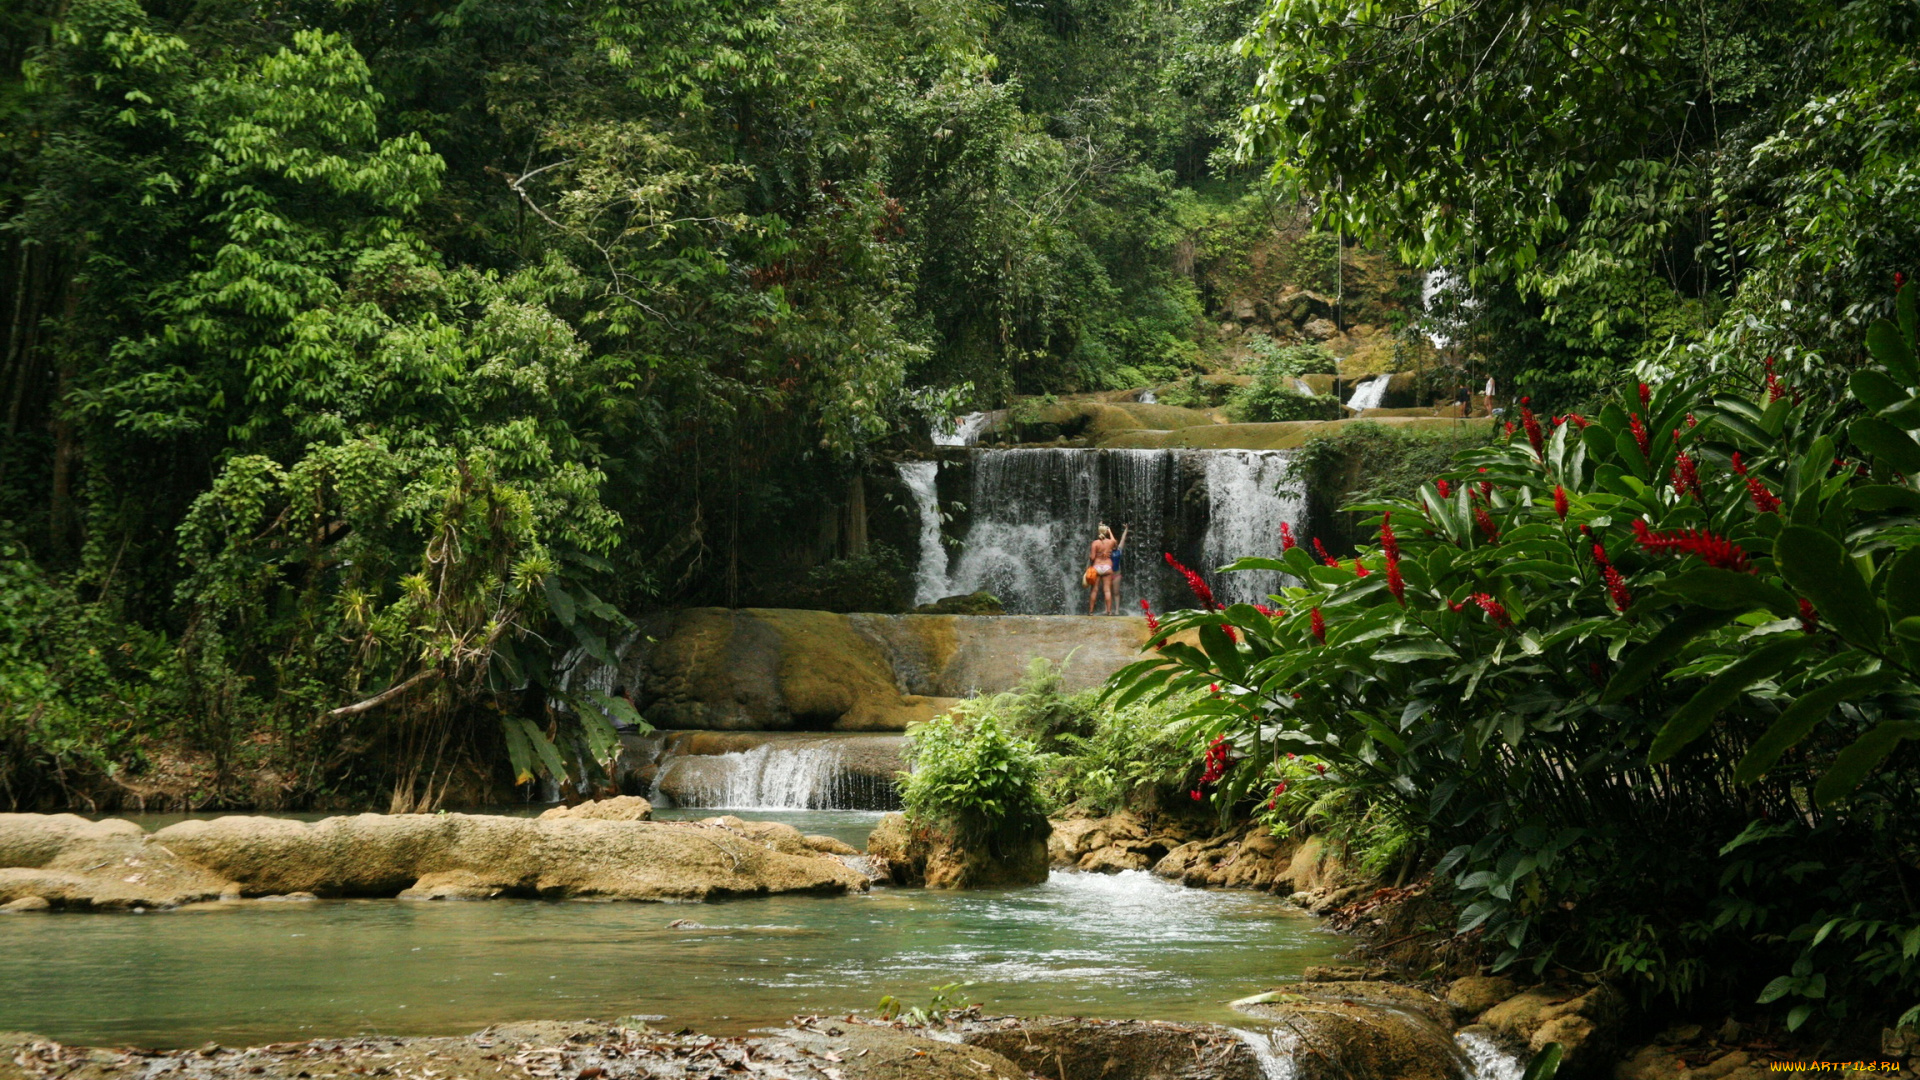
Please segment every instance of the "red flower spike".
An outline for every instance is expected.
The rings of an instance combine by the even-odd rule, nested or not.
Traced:
[[[1777,401],[1786,395],[1787,389],[1784,383],[1770,369],[1766,376],[1766,385],[1769,404]]]
[[[1190,792],[1191,799],[1194,801],[1201,801],[1203,798],[1202,791],[1195,789]]]
[[[1630,429],[1636,444],[1644,458],[1650,458],[1650,437],[1638,413],[1630,414]]]
[[[1603,576],[1609,596],[1619,613],[1624,615],[1631,606],[1631,594],[1622,576],[1616,567],[1609,564],[1603,567]]]
[[[1404,607],[1406,603],[1405,596],[1405,585],[1399,569],[1399,563],[1397,559],[1388,562],[1386,567],[1387,583],[1387,589],[1399,604]]]
[[[1574,423],[1583,430],[1590,424],[1589,420],[1579,414],[1569,413],[1565,419]]]
[[[1505,436],[1510,440],[1515,432],[1515,425],[1510,420],[1504,423]]]
[[[1499,533],[1497,524],[1484,506],[1476,504],[1474,508],[1474,517],[1478,526],[1490,542],[1498,540]]]
[[[1686,424],[1689,429],[1694,429],[1697,425],[1697,421],[1694,415],[1689,412],[1686,417]]]
[[[1732,456],[1730,465],[1732,470],[1735,475],[1744,476],[1748,475],[1748,470],[1742,459],[1741,455],[1739,451],[1735,451]]]
[[[1650,403],[1650,397],[1651,395],[1649,385],[1645,382],[1638,382],[1638,395],[1640,403],[1643,408],[1647,407]]]
[[[1819,626],[1819,616],[1812,603],[1804,598],[1800,598],[1798,602],[1800,620],[1804,632],[1808,634],[1817,633]]]
[[[1337,560],[1329,554],[1320,540],[1316,536],[1311,543],[1325,566],[1336,568],[1340,565]]]
[[[1353,562],[1353,569],[1356,576],[1362,578],[1370,576],[1370,571],[1363,566],[1359,558],[1356,557]]]
[[[1536,417],[1530,409],[1523,404],[1521,409],[1522,423],[1530,444],[1537,455],[1544,456],[1544,435]]]
[[[1391,511],[1383,513],[1380,531],[1381,548],[1390,562],[1397,562],[1400,556],[1400,552],[1396,537],[1390,523]]]
[[[1483,481],[1478,484],[1478,491],[1481,498],[1485,499],[1489,499],[1494,489],[1494,484],[1490,481]]]
[[[1323,615],[1320,608],[1316,607],[1311,610],[1310,621],[1310,629],[1313,636],[1323,644],[1326,639],[1326,629]]]
[[[1279,527],[1281,540],[1281,549],[1283,553],[1297,546],[1290,524],[1286,522],[1282,522]]]
[[[1555,485],[1553,508],[1559,520],[1564,521],[1569,511],[1569,501],[1563,486]]]
[[[1257,603],[1253,605],[1256,611],[1269,619],[1283,617],[1286,612],[1277,610],[1263,603]]]
[[[1742,548],[1723,537],[1702,529],[1689,529],[1658,533],[1652,532],[1643,520],[1635,520],[1634,527],[1637,541],[1647,552],[1665,552],[1696,555],[1712,566],[1744,572],[1750,571],[1749,556]]]
[[[1780,498],[1772,493],[1758,477],[1746,476],[1746,484],[1750,498],[1757,511],[1761,513],[1777,512],[1782,504]]]
[[[1447,602],[1449,610],[1455,613],[1460,613],[1465,609],[1463,604],[1448,600]]]
[[[1325,774],[1327,770],[1327,766],[1323,763],[1316,763],[1315,766],[1316,772],[1321,775]]]
[[[1142,598],[1139,602],[1151,634],[1159,631],[1159,621],[1151,609],[1150,603],[1146,598]]]
[[[1166,563],[1182,575],[1185,579],[1191,592],[1205,609],[1211,611],[1219,607],[1208,585],[1200,575],[1180,563],[1169,553],[1162,553]]]
[[[1603,567],[1610,565],[1610,561],[1607,555],[1604,545],[1597,541],[1592,544],[1592,551],[1596,564]]]
[[[1677,452],[1676,465],[1672,471],[1672,482],[1676,495],[1692,494],[1696,499],[1703,499],[1698,477],[1696,462],[1682,449]],[[1676,439],[1679,433],[1675,431]]]
[[[1520,400],[1521,406],[1526,406],[1530,404],[1530,396],[1523,396]]]
[[[1497,628],[1504,630],[1511,630],[1513,625],[1507,612],[1502,605],[1487,593],[1474,593],[1471,597],[1472,601],[1484,611]]]
[[[1220,687],[1218,683],[1212,683],[1210,686],[1210,690],[1212,694],[1217,695],[1220,693]]]
[[[1435,481],[1436,489],[1442,498],[1451,498],[1451,486],[1448,480],[1444,478],[1440,478]]]

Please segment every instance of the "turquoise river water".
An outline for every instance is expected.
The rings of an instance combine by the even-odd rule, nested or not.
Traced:
[[[864,896],[764,898],[700,905],[503,900],[465,904],[379,900],[214,904],[143,914],[51,914],[0,918],[0,1030],[25,1030],[80,1044],[180,1047],[214,1040],[230,1044],[364,1033],[456,1034],[506,1020],[647,1016],[657,1025],[726,1033],[777,1023],[794,1014],[873,1010],[883,994],[924,1005],[938,986],[971,982],[957,996],[998,1012],[1236,1022],[1225,1002],[1265,989],[1337,954],[1346,944],[1273,896],[1188,889],[1137,871],[1112,876],[1056,872],[1044,886],[964,893],[882,888]],[[878,813],[770,811],[741,816],[785,821],[861,845]],[[716,811],[679,811],[670,816],[709,816]],[[699,928],[668,926],[690,918]]]

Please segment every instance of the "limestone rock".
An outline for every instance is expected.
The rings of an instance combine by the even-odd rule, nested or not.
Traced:
[[[1626,1010],[1623,997],[1609,985],[1596,987],[1544,986],[1527,989],[1484,1011],[1478,1021],[1516,1039],[1523,1039],[1534,1052],[1556,1041],[1566,1048],[1560,1075],[1570,1078],[1598,1075],[1605,1069],[1603,1063],[1618,1051],[1621,1024]]]
[[[29,895],[11,901],[0,906],[0,912],[13,913],[48,910],[52,905],[45,897]]]
[[[1104,1080],[1264,1080],[1261,1064],[1248,1045],[1229,1030],[1211,1025],[1129,1020],[1111,1021],[1076,1019],[1009,1019],[961,1024],[961,1039],[966,1045],[994,1050],[1033,1076],[1100,1078]]]
[[[1131,870],[1146,870],[1153,862],[1145,853],[1114,846],[1107,846],[1084,855],[1077,865],[1083,871],[1103,873],[1115,873]]]
[[[1453,1080],[1458,1075],[1457,1052],[1447,1029],[1431,1021],[1433,1009],[1445,1010],[1444,1004],[1429,996],[1421,1011],[1406,1011],[1399,1002],[1371,1001],[1369,995],[1350,992],[1360,984],[1340,983],[1327,987],[1328,992],[1277,992],[1234,1003],[1234,1008],[1277,1022],[1272,1034],[1276,1051],[1292,1055],[1298,1080]],[[1399,986],[1398,991],[1418,993]]]
[[[1049,869],[1046,831],[1024,839],[1004,839],[996,843],[965,845],[943,830],[911,826],[902,814],[887,814],[869,836],[867,853],[895,884],[958,889],[1002,887],[1045,882]]]
[[[1512,979],[1502,976],[1470,976],[1456,980],[1448,986],[1446,1000],[1458,1020],[1476,1016],[1517,993],[1517,987]]]
[[[574,806],[556,806],[545,811],[540,815],[540,819],[566,819],[632,821],[646,821],[652,818],[652,806],[645,798],[624,795],[613,798],[584,802]]]
[[[875,863],[876,869],[885,873],[894,884],[907,886],[924,884],[930,845],[926,837],[919,835],[908,825],[904,814],[891,813],[884,816],[869,835],[867,842],[867,854]]]
[[[1337,326],[1329,320],[1324,318],[1314,318],[1306,321],[1302,328],[1302,332],[1309,338],[1316,341],[1325,341],[1336,336],[1339,332]]]
[[[40,895],[61,906],[123,907],[161,906],[245,895],[294,899],[316,895],[475,898],[494,896],[591,897],[646,900],[692,900],[783,892],[840,892],[866,889],[866,877],[812,848],[789,826],[731,820],[731,826],[572,817],[533,819],[461,814],[407,815],[363,814],[314,822],[244,816],[182,822],[148,836],[126,821],[90,823],[70,815],[0,815],[0,856],[39,866],[0,863],[0,902]],[[620,812],[639,812],[630,802]]]
[[[807,835],[802,838],[806,846],[812,850],[827,854],[842,856],[852,856],[860,854],[859,850],[839,839],[823,835]]]

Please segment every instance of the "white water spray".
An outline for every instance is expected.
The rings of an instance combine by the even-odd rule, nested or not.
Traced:
[[[980,435],[989,425],[993,416],[986,412],[972,412],[952,420],[952,431],[942,432],[937,425],[933,435],[933,440],[936,446],[962,447],[975,445]]]
[[[915,579],[915,604],[932,603],[948,595],[948,560],[941,536],[941,517],[936,486],[939,464],[935,461],[903,461],[898,464],[899,475],[913,496],[919,521],[919,547]]]
[[[694,777],[675,779],[680,805],[739,810],[836,809],[846,802],[842,790],[852,779],[843,768],[839,751],[830,745],[800,746],[763,745],[749,750],[718,755],[694,755],[672,758],[663,764],[653,792],[657,799],[671,769],[696,770]]]
[[[1380,407],[1386,395],[1391,378],[1389,374],[1382,374],[1357,385],[1353,394],[1347,403],[1347,407],[1356,411]]]
[[[1209,517],[1203,544],[1208,569],[1215,569],[1247,556],[1277,556],[1280,548],[1279,524],[1285,522],[1298,528],[1306,516],[1305,495],[1288,484],[1291,451],[1208,451],[1205,462]],[[1224,603],[1260,603],[1281,587],[1283,575],[1269,571],[1244,571],[1215,577],[1215,595]]]

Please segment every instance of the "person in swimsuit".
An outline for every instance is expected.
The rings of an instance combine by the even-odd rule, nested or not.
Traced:
[[[1098,600],[1104,591],[1108,615],[1114,613],[1115,597],[1114,570],[1114,551],[1119,545],[1112,533],[1110,527],[1103,523],[1099,526],[1098,535],[1089,548],[1089,564],[1095,576],[1090,590],[1088,614],[1093,615]]]
[[[1121,588],[1123,559],[1127,539],[1130,534],[1130,525],[1125,525],[1118,541],[1112,551],[1110,557],[1110,562],[1112,566],[1111,583],[1111,592],[1113,597],[1117,598]],[[1111,603],[1108,612],[1112,613]]]

